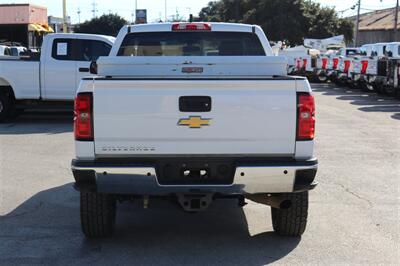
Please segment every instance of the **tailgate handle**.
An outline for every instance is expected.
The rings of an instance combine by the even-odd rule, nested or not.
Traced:
[[[182,112],[210,112],[211,110],[211,97],[207,96],[181,96],[179,99],[179,110]]]
[[[79,67],[79,72],[88,72],[91,70],[89,68],[81,67],[80,69]]]

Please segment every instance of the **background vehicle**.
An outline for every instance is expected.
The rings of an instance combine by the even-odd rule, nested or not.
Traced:
[[[90,75],[89,70],[90,62],[103,55],[108,55],[112,44],[115,38],[107,36],[85,34],[49,34],[44,37],[41,53],[33,53],[21,52],[26,56],[16,57],[0,57],[0,122],[14,116],[18,113],[18,109],[25,109],[43,103],[52,103],[66,101],[72,102],[74,98],[76,90],[81,79],[86,76]]]
[[[328,80],[328,69],[331,69],[333,61],[332,62],[332,57],[334,57],[337,51],[335,50],[329,50],[324,54],[319,56],[317,59],[315,72],[317,77],[320,82],[324,82]]]
[[[383,93],[383,88],[386,84],[387,77],[386,68],[387,60],[385,59],[386,55],[386,49],[387,43],[378,43],[372,45],[371,57],[368,60],[368,66],[366,71],[368,79],[368,84],[378,93]]]
[[[293,74],[300,73],[303,65],[303,62],[302,57],[307,56],[308,54],[308,50],[306,47],[302,46],[297,46],[295,47],[291,47],[283,49],[280,49],[278,53],[279,56],[285,56],[288,60],[288,72],[289,74]]]
[[[349,70],[351,77],[352,81],[354,84],[354,86],[359,88],[363,90],[372,90],[372,86],[371,88],[369,88],[368,81],[367,70],[370,58],[372,55],[372,50],[373,44],[367,44],[360,47],[360,55],[353,58],[353,64],[350,65],[350,70]]]
[[[387,60],[387,77],[388,77],[386,86],[384,88],[384,92],[389,95],[394,96],[400,97],[399,77],[400,55],[400,42],[392,42],[394,43],[389,43],[386,48]]]
[[[14,56],[20,56],[20,54],[27,51],[27,48],[22,46],[12,46],[10,47],[11,53],[11,55]]]
[[[336,76],[336,82],[343,85],[348,83],[352,81],[352,77],[350,71],[354,62],[354,58],[362,54],[359,48],[341,48],[339,51],[338,56],[339,54],[339,59],[338,68]]]
[[[0,56],[7,56],[11,55],[11,52],[10,47],[9,47],[5,45],[0,45]]]
[[[83,79],[78,90],[75,106],[75,132],[76,158],[71,162],[76,186],[81,195],[81,215],[82,229],[87,237],[110,236],[113,231],[117,200],[142,199],[145,207],[152,196],[174,198],[184,210],[194,212],[206,209],[215,198],[224,197],[237,199],[240,206],[244,204],[244,197],[272,206],[272,218],[274,230],[281,235],[299,236],[304,232],[307,220],[308,190],[315,187],[314,179],[317,169],[317,162],[313,154],[315,120],[314,111],[314,101],[308,81],[304,78],[287,76],[287,62],[285,57],[274,56],[267,39],[260,27],[251,25],[219,23],[167,23],[130,26],[122,28],[108,57],[100,57],[98,61],[98,77]]]

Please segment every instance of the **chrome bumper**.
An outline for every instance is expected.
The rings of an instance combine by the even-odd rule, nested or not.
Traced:
[[[200,192],[230,194],[280,193],[301,191],[313,189],[316,185],[314,179],[317,171],[318,163],[316,159],[308,161],[270,165],[246,165],[236,166],[232,184],[200,184],[168,185],[160,184],[157,175],[157,169],[153,166],[139,166],[135,165],[113,166],[112,165],[102,166],[98,164],[82,163],[75,160],[72,163],[72,171],[76,181],[75,188],[79,190],[84,190],[97,191],[103,193],[130,194],[141,195],[167,195],[173,193],[189,193]]]

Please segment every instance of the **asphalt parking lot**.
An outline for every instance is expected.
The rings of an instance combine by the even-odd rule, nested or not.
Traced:
[[[27,113],[12,123],[0,124],[0,265],[29,264],[61,264],[69,265],[90,264],[119,265],[125,264],[138,265],[261,265],[270,263],[283,264],[322,264],[399,265],[400,261],[400,101],[389,98],[324,84],[313,84],[317,105],[317,139],[316,152],[320,163],[318,175],[319,185],[310,195],[310,209],[308,227],[302,238],[277,237],[272,231],[269,207],[250,202],[242,209],[237,207],[235,201],[226,200],[215,202],[206,213],[187,214],[168,202],[162,201],[150,201],[150,209],[142,209],[140,202],[125,203],[118,207],[116,237],[104,240],[86,240],[81,233],[79,218],[79,197],[72,187],[72,177],[69,166],[73,153],[72,117],[70,113],[44,114]]]

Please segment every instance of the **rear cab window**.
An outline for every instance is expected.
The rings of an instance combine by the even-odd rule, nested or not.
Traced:
[[[257,35],[252,33],[244,32],[207,32],[154,32],[132,33],[126,35],[117,54],[119,56],[265,56],[266,54],[262,45]]]
[[[57,60],[74,60],[72,50],[72,42],[75,40],[71,39],[56,39],[53,41],[52,52],[52,58],[56,59]]]
[[[79,40],[80,44],[78,46],[77,44],[76,59],[78,61],[93,61],[97,60],[100,56],[108,56],[112,46],[102,41],[92,40]]]
[[[346,56],[350,56],[359,55],[361,54],[361,51],[358,49],[347,49],[346,54]]]
[[[52,52],[52,58],[57,60],[70,61],[92,61],[96,60],[101,56],[108,56],[111,49],[111,45],[102,41],[95,40],[73,39],[56,39],[53,41]]]

